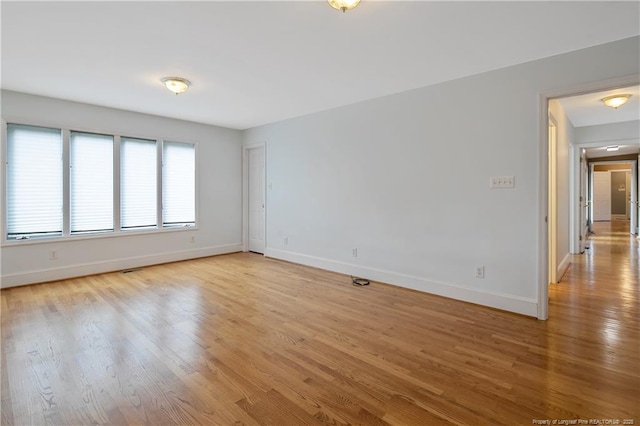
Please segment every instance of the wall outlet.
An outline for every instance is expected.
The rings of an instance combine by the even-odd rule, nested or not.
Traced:
[[[357,248],[353,248],[352,251],[352,257],[357,257],[358,255],[358,250]]]
[[[195,236],[191,236],[190,242],[193,243],[195,243],[196,239],[196,238]]]
[[[483,266],[477,266],[476,269],[476,278],[484,278],[485,276],[485,267]]]
[[[289,239],[288,237],[284,237],[283,240],[283,242],[285,246],[289,244]]]
[[[50,260],[56,260],[58,259],[58,255],[57,250],[51,250],[50,253]]]

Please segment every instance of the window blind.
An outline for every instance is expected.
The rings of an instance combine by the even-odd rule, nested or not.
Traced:
[[[120,167],[121,177],[121,229],[144,228],[157,227],[157,165],[156,141],[121,137],[121,163]]]
[[[187,226],[195,224],[195,148],[194,144],[171,142],[164,142],[163,147],[163,227]]]
[[[61,235],[63,224],[63,169],[62,156],[63,152],[62,133],[60,129],[56,129],[14,124],[7,124],[7,239],[29,237]]]
[[[71,132],[70,137],[70,227],[71,233],[100,232],[113,231],[113,136],[75,132]]]

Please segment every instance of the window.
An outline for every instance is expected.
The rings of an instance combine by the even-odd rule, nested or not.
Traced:
[[[163,211],[163,227],[191,226],[195,224],[195,147],[191,144],[171,142],[164,142],[163,147]]]
[[[114,227],[113,212],[113,136],[75,132],[71,132],[70,137],[70,229],[71,233],[103,232],[112,231]]]
[[[13,124],[8,124],[7,130],[7,239],[21,239],[46,236],[61,235],[63,230],[63,144],[61,130],[48,128]]]
[[[157,164],[156,141],[122,137],[121,145],[121,229],[151,228],[157,226]]]
[[[31,240],[44,237],[64,237],[107,233],[116,234],[140,230],[157,230],[195,226],[196,208],[196,149],[195,144],[128,137],[64,129],[59,129],[13,123],[6,123],[6,189],[6,240]]]

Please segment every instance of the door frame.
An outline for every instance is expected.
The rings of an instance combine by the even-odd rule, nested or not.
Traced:
[[[638,193],[638,188],[635,184],[634,179],[638,179],[638,161],[634,159],[626,160],[614,160],[608,161],[603,159],[598,161],[590,162],[590,167],[591,175],[593,175],[594,170],[594,166],[599,165],[624,164],[630,165],[628,169],[620,170],[612,170],[612,172],[621,171],[630,171],[631,175],[631,189],[630,187],[631,197],[632,201],[635,201],[636,197],[633,195]],[[634,220],[630,218],[630,233],[635,235],[635,231],[632,226],[634,224]],[[635,221],[636,228],[640,218],[636,216]],[[633,211],[631,211],[631,215],[633,218]]]
[[[557,250],[558,243],[557,238],[557,216],[558,212],[557,199],[557,153],[558,123],[554,116],[549,112],[548,115],[548,136],[549,152],[548,159],[549,163],[548,172],[548,190],[549,194],[548,201],[547,224],[549,229],[548,234],[548,263],[549,267],[548,278],[549,283],[558,283],[558,273]]]
[[[589,186],[588,190],[589,202],[589,222],[588,227],[589,233],[593,233],[593,204],[594,190],[593,192],[594,184],[594,174],[595,168],[593,163],[588,163],[588,172]]]
[[[264,238],[265,252],[262,256],[266,256],[267,240],[267,230],[266,226],[267,218],[267,214],[268,194],[266,190],[267,162],[267,145],[265,141],[253,144],[242,146],[242,252],[249,252],[249,165],[249,150],[261,148],[264,150],[264,178],[265,190],[264,194],[265,202],[264,221],[263,228],[265,233]]]
[[[589,180],[590,173],[589,172],[588,160],[586,156],[586,148],[581,145],[571,145],[570,148],[570,208],[570,254],[579,254],[584,253],[587,235],[588,235],[590,215],[586,210],[590,208],[589,201],[590,201],[589,190],[590,185]]]
[[[630,230],[632,234],[636,234],[635,230],[636,226],[634,226],[633,219],[635,215],[634,211],[635,209],[635,205],[633,193],[634,193],[633,189],[635,189],[634,181],[633,170],[627,172],[625,178],[625,184],[626,190],[625,195],[625,199],[628,200],[625,204],[626,204],[626,214],[627,218],[630,222]]]
[[[537,283],[537,319],[542,320],[548,319],[549,291],[549,230],[547,220],[549,205],[549,188],[548,184],[549,168],[549,147],[548,134],[549,100],[559,98],[615,89],[640,84],[640,77],[637,73],[626,76],[587,83],[539,93],[538,102],[538,183],[537,242],[537,269],[535,279]],[[570,181],[570,185],[575,184]]]

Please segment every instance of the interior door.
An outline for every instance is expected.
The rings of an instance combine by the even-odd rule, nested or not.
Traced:
[[[638,202],[640,197],[639,190],[638,180],[640,160],[640,155],[639,157],[639,163],[632,164],[632,170],[630,174],[630,180],[628,186],[630,193],[629,205],[630,215],[630,231],[632,234],[639,235],[638,223],[640,219],[640,206]]]
[[[593,173],[593,221],[611,221],[611,178],[610,171],[597,171]]]
[[[625,198],[626,202],[625,205],[626,209],[625,214],[627,220],[630,220],[631,216],[632,205],[631,188],[631,172],[627,171],[625,178]],[[632,234],[633,232],[634,226],[632,224],[631,229]]]
[[[588,232],[588,213],[589,209],[588,182],[588,168],[586,158],[583,154],[580,160],[580,220],[579,249],[580,253],[584,253],[586,244]]]
[[[256,147],[248,150],[248,173],[249,225],[248,235],[249,237],[249,251],[260,253],[264,253],[265,243],[265,165],[264,147]]]

